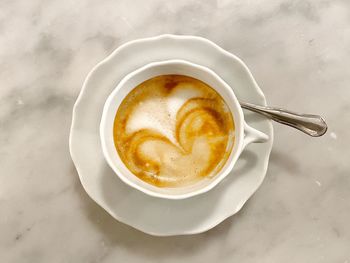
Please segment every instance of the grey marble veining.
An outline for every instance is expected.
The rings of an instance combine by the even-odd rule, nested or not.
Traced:
[[[212,1],[179,0],[175,1],[92,1],[42,1],[0,0],[0,262],[263,262],[350,262],[350,135],[350,1],[332,1],[328,0],[306,1],[297,0],[239,1],[222,0]],[[72,108],[83,81],[90,69],[119,45],[131,39],[156,35],[162,33],[189,34],[207,37],[243,59],[251,69],[271,105],[281,106],[300,111],[323,114],[329,125],[329,131],[323,138],[310,138],[299,132],[276,124],[274,145],[266,179],[261,187],[239,213],[208,232],[193,236],[158,238],[144,234],[116,221],[92,201],[83,190],[69,155],[68,140]]]

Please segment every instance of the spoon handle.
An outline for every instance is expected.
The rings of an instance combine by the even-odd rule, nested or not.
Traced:
[[[290,126],[299,130],[313,137],[317,137],[321,136],[325,134],[327,130],[327,125],[325,121],[322,117],[318,115],[304,114],[300,114],[283,109],[265,106],[256,105],[244,102],[240,102],[242,108],[247,109],[252,111],[263,115],[277,122]]]

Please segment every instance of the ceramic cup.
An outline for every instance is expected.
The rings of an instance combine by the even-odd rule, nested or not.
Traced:
[[[104,106],[100,127],[100,137],[104,156],[107,162],[121,180],[130,186],[147,194],[156,197],[170,199],[182,199],[191,197],[209,191],[226,177],[232,170],[237,160],[247,145],[253,142],[264,142],[268,139],[267,135],[247,125],[244,119],[244,115],[239,103],[231,87],[214,72],[210,69],[196,64],[181,60],[166,60],[168,61],[154,62],[146,65],[132,72],[125,76],[112,92],[107,99]],[[146,80],[156,76],[168,74],[186,75],[201,80],[216,90],[222,96],[232,113],[235,124],[235,142],[229,157],[220,171],[214,176],[210,178],[205,178],[193,185],[173,188],[159,187],[146,183],[133,174],[131,172],[122,161],[114,145],[113,128],[115,116],[119,106],[128,93],[138,85]]]

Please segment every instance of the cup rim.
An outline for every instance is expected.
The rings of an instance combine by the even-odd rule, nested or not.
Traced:
[[[170,60],[159,61],[149,63],[127,74],[117,85],[109,95],[104,105],[100,125],[100,138],[103,154],[108,164],[121,180],[128,185],[148,195],[155,197],[167,199],[174,199],[176,200],[188,198],[207,192],[220,183],[232,170],[242,151],[244,138],[244,126],[245,124],[244,115],[239,103],[231,87],[210,68],[180,59],[172,59]],[[221,169],[211,180],[206,186],[190,192],[175,195],[173,194],[156,192],[141,186],[141,184],[145,184],[150,185],[139,178],[130,171],[122,161],[114,145],[113,146],[117,155],[120,164],[136,178],[139,180],[140,184],[137,184],[131,180],[121,172],[115,160],[110,155],[105,135],[106,133],[107,116],[111,106],[113,105],[113,99],[123,88],[125,84],[136,76],[149,69],[155,67],[164,66],[170,64],[185,65],[204,72],[214,78],[230,95],[230,101],[225,100],[225,101],[233,115],[232,108],[237,115],[234,117],[235,127],[235,138],[234,145],[228,158],[225,165]],[[223,97],[222,93],[214,87],[211,87],[215,90]],[[157,189],[158,187],[151,185]],[[124,96],[121,101],[126,97]],[[117,108],[119,108],[120,102]]]

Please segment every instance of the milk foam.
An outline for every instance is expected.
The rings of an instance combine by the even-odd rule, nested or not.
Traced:
[[[204,178],[215,175],[224,165],[232,148],[233,143],[234,125],[231,113],[228,110],[226,105],[218,93],[203,82],[189,77],[178,75],[163,75],[145,81],[128,94],[121,104],[116,115],[113,133],[115,145],[120,157],[131,172],[146,182],[161,187],[173,187],[190,185]]]
[[[190,85],[185,83],[172,92],[166,97],[152,97],[146,100],[139,102],[130,115],[126,125],[126,132],[130,134],[143,129],[151,129],[156,131],[168,138],[174,144],[179,145],[175,137],[176,115],[178,111],[189,99],[202,96],[202,92],[199,90],[194,88]]]

